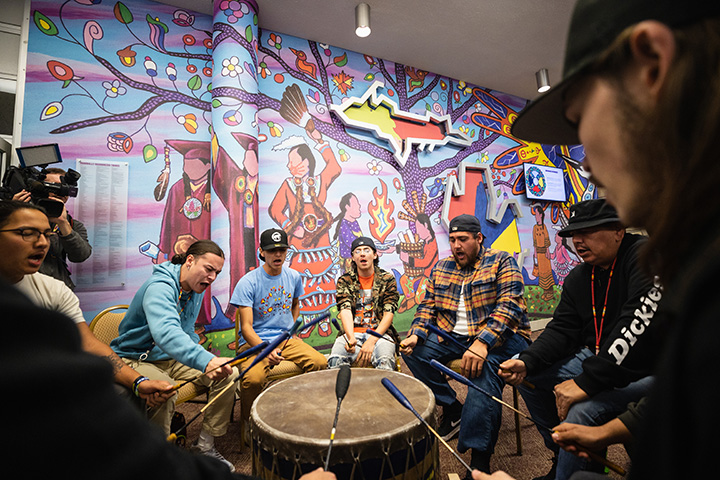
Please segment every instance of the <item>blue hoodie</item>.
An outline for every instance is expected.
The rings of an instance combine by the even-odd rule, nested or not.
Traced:
[[[154,266],[152,275],[141,287],[135,295],[119,328],[119,336],[111,342],[111,347],[120,357],[138,359],[142,354],[147,353],[147,361],[160,361],[172,359],[203,372],[214,355],[198,344],[200,338],[193,329],[201,306],[204,293],[200,294],[192,292],[188,300],[186,294],[181,299],[180,274],[181,266],[166,262],[162,264]]]

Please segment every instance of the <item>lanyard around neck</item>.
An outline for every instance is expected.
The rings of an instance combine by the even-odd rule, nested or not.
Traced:
[[[594,286],[595,274],[595,266],[592,267],[591,282],[591,287],[592,307],[595,331],[595,355],[599,354],[600,347],[600,343],[606,310],[609,291],[615,264],[617,259],[617,256],[613,261],[610,271],[603,306],[602,313],[600,319],[600,325],[598,329],[598,321],[595,303],[595,290]]]

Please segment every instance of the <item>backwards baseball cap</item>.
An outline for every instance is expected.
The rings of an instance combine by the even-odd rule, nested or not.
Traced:
[[[377,254],[377,250],[374,242],[371,238],[365,237],[358,237],[352,242],[351,247],[351,253],[358,247],[363,246],[367,246],[371,248]]]
[[[475,233],[481,233],[481,225],[478,219],[473,215],[466,214],[462,214],[455,217],[450,221],[449,228],[449,232],[461,231]]]
[[[557,233],[562,237],[568,237],[578,230],[604,225],[621,223],[616,210],[603,199],[594,199],[577,203],[570,206],[570,217],[567,225]]]
[[[564,100],[566,92],[612,43],[624,29],[645,20],[656,20],[672,27],[680,27],[704,19],[720,15],[720,2],[703,0],[578,0],[571,19],[566,46],[562,81],[534,100],[521,112],[511,127],[511,135],[521,139],[546,144],[572,145],[579,144],[577,128],[566,119],[564,109]]]
[[[260,237],[260,248],[264,250],[269,250],[279,248],[289,248],[287,233],[283,230],[274,228],[263,231]]]

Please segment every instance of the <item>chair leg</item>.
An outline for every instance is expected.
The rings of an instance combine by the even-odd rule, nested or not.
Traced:
[[[515,420],[515,430],[517,449],[517,454],[522,456],[522,442],[520,426],[520,416],[518,412],[514,412]],[[519,409],[518,391],[517,388],[513,386],[512,388],[513,392],[513,405],[515,409]]]

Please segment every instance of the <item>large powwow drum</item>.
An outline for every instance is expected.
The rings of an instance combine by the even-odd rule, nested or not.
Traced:
[[[413,377],[401,373],[362,368],[353,368],[348,390],[341,404],[328,469],[336,474],[338,479],[359,480],[378,480],[382,479],[415,480],[436,478],[438,470],[438,444],[436,439],[412,412],[403,407],[382,385],[381,380],[386,376],[405,395],[419,414],[434,428],[436,424],[434,396],[428,387]],[[297,479],[303,474],[324,466],[328,451],[332,427],[337,405],[335,387],[338,370],[333,369],[307,373],[284,380],[270,387],[258,396],[252,407],[250,420],[252,442],[253,474],[266,480]]]

